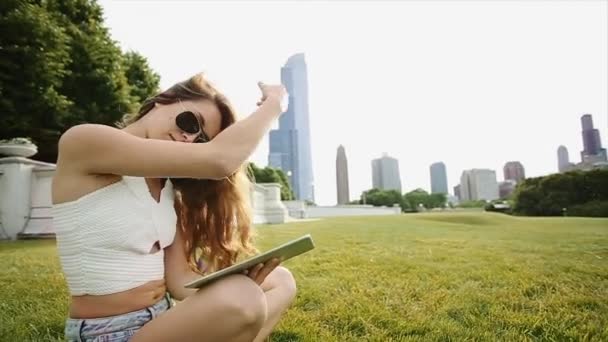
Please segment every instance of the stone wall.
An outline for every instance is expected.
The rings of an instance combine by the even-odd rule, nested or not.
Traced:
[[[0,158],[0,239],[37,238],[54,237],[51,208],[52,204],[51,191],[52,178],[55,172],[55,165],[36,161],[22,157]],[[286,222],[289,218],[287,210],[280,200],[280,184],[252,184],[251,197],[255,224],[273,224]]]
[[[401,214],[401,207],[375,207],[371,205],[348,205],[326,206],[309,206],[303,201],[284,201],[283,203],[287,208],[290,217],[297,219],[330,217],[339,216],[357,216],[380,215],[394,215]]]
[[[357,205],[341,205],[339,206],[309,206],[306,210],[306,218],[312,218],[333,217],[340,216],[358,216],[391,215],[401,215],[401,207],[380,207]]]

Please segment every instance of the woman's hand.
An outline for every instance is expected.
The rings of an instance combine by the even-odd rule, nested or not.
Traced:
[[[282,85],[267,85],[262,82],[258,82],[258,85],[262,93],[262,97],[260,101],[257,102],[258,107],[267,100],[270,100],[281,106],[282,113],[288,108],[282,108],[287,106],[285,103],[288,97],[285,87]]]
[[[280,259],[276,258],[270,260],[264,264],[261,263],[254,266],[244,273],[253,280],[259,285],[261,285],[265,279],[280,263]]]

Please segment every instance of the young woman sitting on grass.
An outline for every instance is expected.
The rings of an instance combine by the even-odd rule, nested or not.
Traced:
[[[255,266],[244,275],[229,276],[198,290],[185,289],[183,285],[207,272],[230,266],[240,257],[253,253],[248,179],[243,165],[283,110],[280,105],[287,95],[283,86],[259,84],[262,94],[257,110],[245,119],[237,121],[230,103],[202,75],[198,74],[145,101],[137,114],[126,118],[121,129],[100,125],[88,124],[71,127],[60,139],[57,168],[52,187],[53,208],[58,250],[71,297],[65,332],[68,341],[260,341],[266,338],[295,297],[295,280],[287,269],[278,266],[278,260]],[[181,301],[172,308],[169,296]]]

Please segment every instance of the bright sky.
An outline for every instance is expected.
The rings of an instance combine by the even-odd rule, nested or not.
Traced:
[[[503,179],[502,166],[509,160],[520,160],[529,177],[557,172],[557,147],[562,144],[568,148],[571,161],[579,162],[582,147],[580,115],[591,112],[605,148],[608,141],[608,7],[606,1],[399,1],[267,2],[153,1],[100,0],[112,37],[125,49],[133,49],[147,57],[150,64],[160,75],[163,89],[202,70],[227,94],[242,117],[252,112],[259,97],[256,81],[280,82],[280,69],[290,55],[304,51],[308,63],[312,152],[317,204],[336,204],[335,158],[339,144],[345,145],[349,166],[351,200],[372,186],[371,160],[386,152],[399,160],[404,193],[420,186],[430,191],[429,165],[442,160],[447,166],[449,189],[458,184],[462,169],[487,168],[496,170],[499,181]],[[259,165],[267,165],[268,141],[266,137],[251,159]]]

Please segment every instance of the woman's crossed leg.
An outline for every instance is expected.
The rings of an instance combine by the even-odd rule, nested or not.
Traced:
[[[282,267],[278,267],[269,274],[261,285],[256,284],[252,279],[243,275],[233,275],[217,281],[203,288],[180,303],[143,326],[133,337],[131,341],[138,342],[167,341],[214,341],[263,341],[270,333],[279,320],[282,313],[289,307],[295,296],[296,287],[293,277],[288,270]]]

